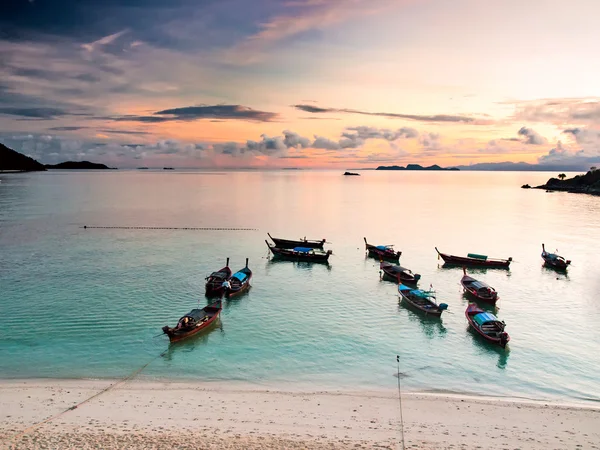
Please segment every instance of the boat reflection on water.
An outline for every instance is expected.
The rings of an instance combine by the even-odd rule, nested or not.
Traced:
[[[475,347],[480,353],[495,356],[499,357],[498,358],[496,366],[501,369],[505,369],[507,365],[510,352],[510,343],[504,348],[501,347],[493,343],[485,341],[478,333],[469,326],[467,328],[467,332],[472,335],[473,339],[472,340]]]
[[[559,280],[569,280],[569,275],[567,270],[563,270],[557,269],[544,263],[541,266],[541,271],[542,275],[553,278]]]
[[[422,329],[424,333],[429,339],[433,339],[437,337],[445,337],[447,331],[442,318],[438,316],[424,315],[413,310],[399,299],[398,311],[406,312],[409,322],[418,323]]]
[[[314,269],[325,268],[329,271],[331,271],[332,267],[330,263],[302,261],[296,261],[288,260],[280,258],[275,258],[271,257],[267,258],[266,267],[267,271],[271,267],[278,265],[292,265],[296,268],[308,271],[312,271]]]
[[[212,325],[199,334],[177,342],[170,342],[167,350],[163,355],[164,360],[168,361],[172,361],[177,354],[194,352],[196,349],[208,344],[209,339],[212,334],[218,331],[224,334],[224,332],[220,316]]]
[[[487,303],[483,301],[478,301],[477,299],[473,299],[467,292],[463,292],[462,297],[465,306],[471,303],[476,303],[478,307],[485,311],[490,313],[497,314],[499,310],[498,304],[493,304]]]

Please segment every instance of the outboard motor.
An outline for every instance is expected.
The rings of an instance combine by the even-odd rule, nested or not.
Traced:
[[[440,303],[438,306],[438,310],[443,311],[448,309],[448,304],[444,303]]]
[[[508,339],[508,335],[506,332],[502,332],[500,336],[500,341],[501,345],[503,348],[507,345]]]
[[[170,329],[169,326],[164,326],[163,328],[162,326],[162,330],[165,334],[169,334]]]

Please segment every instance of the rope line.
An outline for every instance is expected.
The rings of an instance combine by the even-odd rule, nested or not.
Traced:
[[[45,424],[65,414],[70,411],[74,410],[97,397],[107,392],[117,386],[129,381],[140,373],[149,365],[157,359],[165,355],[168,351],[167,349],[136,370],[126,377],[110,385],[88,398],[75,405],[68,408],[58,413],[28,427],[13,436],[8,438],[8,442],[11,442],[23,436],[29,432],[36,429]]]
[[[259,231],[255,228],[234,228],[212,227],[164,227],[142,226],[89,226],[85,225],[78,228],[89,229],[132,229],[155,230],[185,230],[208,231]]]
[[[397,366],[398,390],[399,402],[400,420],[401,442],[401,446],[402,450],[405,450],[404,429],[403,420],[403,415],[401,397],[401,392],[400,371],[400,367],[399,363],[400,361],[400,357],[398,354],[396,358],[397,360]]]

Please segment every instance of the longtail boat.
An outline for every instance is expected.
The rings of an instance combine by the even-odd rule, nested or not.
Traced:
[[[226,298],[230,298],[234,296],[238,295],[246,291],[250,288],[250,281],[252,277],[252,271],[248,267],[248,258],[246,258],[246,266],[235,273],[228,281],[228,285],[224,285],[224,294]]]
[[[224,289],[223,282],[228,280],[231,278],[232,272],[229,266],[229,258],[227,258],[226,265],[218,271],[213,273],[206,278],[206,283],[205,288],[207,296],[220,296],[224,294]]]
[[[397,283],[403,283],[416,284],[422,275],[413,273],[411,270],[398,265],[394,265],[388,262],[382,261],[380,263],[380,269],[383,273],[383,278],[393,281]]]
[[[465,257],[450,255],[441,252],[435,247],[438,256],[442,258],[446,264],[450,265],[473,266],[479,266],[493,268],[509,268],[512,258],[512,256],[505,260],[503,259],[488,258],[488,256],[484,255],[470,253]]]
[[[463,271],[464,275],[461,280],[461,283],[465,291],[477,299],[488,303],[495,304],[498,298],[497,293],[495,289],[484,282],[475,279],[467,275],[466,268],[463,267]]]
[[[281,248],[286,249],[298,247],[315,248],[323,248],[324,244],[326,243],[326,239],[318,240],[307,240],[306,238],[302,238],[298,240],[292,240],[277,238],[272,237],[269,233],[267,233],[274,243],[276,248]]]
[[[499,345],[504,348],[505,348],[510,339],[509,335],[505,331],[505,323],[497,319],[497,318],[493,313],[486,312],[473,303],[470,303],[466,309],[465,314],[471,328],[488,341]]]
[[[394,252],[393,245],[372,245],[368,243],[366,237],[364,237],[365,247],[368,252],[368,255],[376,258],[391,261],[398,261],[401,255],[401,251]]]
[[[333,252],[330,250],[324,251],[320,249],[316,249],[307,247],[297,247],[290,249],[279,248],[271,245],[265,240],[268,247],[272,254],[276,257],[293,261],[297,261],[318,262],[327,263],[329,257]]]
[[[448,308],[448,305],[444,303],[437,304],[435,293],[432,289],[427,291],[418,289],[413,289],[400,283],[398,290],[401,296],[401,299],[411,306],[427,315],[441,316],[442,312]]]
[[[173,328],[165,325],[162,329],[163,332],[168,335],[170,342],[176,342],[196,334],[211,325],[218,317],[222,309],[222,304],[221,300],[217,300],[216,302],[212,303],[201,309],[194,309],[179,319],[178,324]]]
[[[544,261],[546,266],[553,268],[557,270],[566,270],[571,263],[571,261],[567,260],[563,257],[555,253],[550,253],[546,252],[544,243],[542,246],[543,250],[541,256]]]

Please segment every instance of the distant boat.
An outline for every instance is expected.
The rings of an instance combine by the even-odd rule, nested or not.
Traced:
[[[490,258],[485,255],[474,254],[470,253],[465,257],[450,255],[440,252],[435,246],[435,249],[438,254],[446,263],[450,265],[473,266],[480,266],[494,268],[508,268],[512,260],[510,256],[507,260]]]
[[[139,167],[136,169],[141,170],[148,170],[148,167]]]
[[[505,332],[505,323],[497,319],[497,318],[493,313],[486,312],[473,303],[470,303],[466,309],[465,314],[470,326],[479,334],[488,341],[499,345],[504,348],[510,340],[509,334]]]
[[[230,279],[232,275],[232,271],[229,267],[229,258],[227,258],[225,267],[222,268],[218,271],[213,273],[206,278],[205,290],[207,296],[220,296],[224,294],[224,289],[223,282]]]
[[[364,237],[365,247],[368,252],[369,256],[385,260],[394,261],[398,261],[401,255],[401,251],[394,252],[393,245],[372,245],[367,242],[366,237]]]
[[[246,266],[235,273],[229,280],[230,286],[229,288],[225,287],[224,294],[226,298],[230,298],[234,296],[238,295],[246,291],[250,288],[250,281],[252,277],[252,271],[248,267],[248,258],[246,258]]]
[[[426,315],[441,316],[442,312],[448,308],[448,305],[444,303],[438,305],[435,300],[436,300],[435,292],[432,289],[427,291],[418,289],[414,289],[404,285],[405,284],[399,284],[398,289],[401,296],[401,299],[411,306],[422,312],[424,312]]]
[[[360,174],[358,173],[354,173],[346,171],[343,175],[346,176],[360,176]]]
[[[464,276],[462,277],[461,282],[464,289],[471,295],[477,299],[488,303],[495,304],[498,298],[496,290],[492,287],[485,283],[477,280],[471,277],[466,274],[466,269],[463,267]]]
[[[277,238],[272,237],[269,233],[267,233],[277,248],[285,248],[283,249],[299,247],[318,248],[323,248],[323,247],[327,239],[317,240],[308,240],[305,238],[297,240],[292,240]]]
[[[542,244],[542,248],[543,250],[541,256],[545,262],[546,266],[553,268],[557,270],[566,270],[569,265],[571,264],[571,260],[566,260],[561,256],[557,254],[549,253],[545,251],[545,246],[546,245]]]
[[[325,252],[324,250],[306,247],[297,247],[290,249],[279,248],[271,245],[265,240],[268,247],[274,256],[294,261],[320,262],[327,263],[329,257],[332,253],[331,249]]]
[[[398,265],[394,265],[388,262],[382,261],[380,263],[380,269],[383,273],[383,278],[386,278],[397,283],[403,283],[416,284],[421,277],[421,274],[414,274],[411,270]]]
[[[170,342],[176,342],[196,334],[210,325],[217,319],[222,309],[222,304],[221,300],[217,300],[217,301],[201,309],[194,309],[180,319],[176,327],[172,328],[168,326],[164,326],[162,329],[164,333],[168,335]]]
[[[174,168],[170,167],[163,167],[163,170],[174,170]]]

